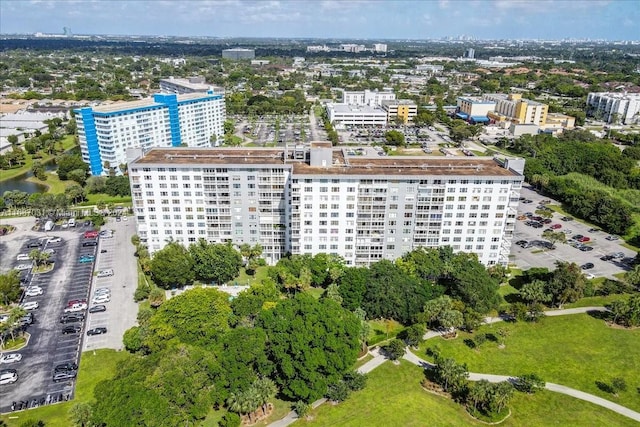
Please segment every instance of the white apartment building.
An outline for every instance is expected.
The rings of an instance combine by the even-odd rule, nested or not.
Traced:
[[[137,101],[117,103],[95,107],[88,107],[75,110],[81,151],[83,159],[90,167],[92,175],[99,175],[107,172],[104,167],[106,161],[119,172],[118,165],[126,163],[126,150],[130,148],[176,147],[182,144],[192,147],[208,147],[217,145],[223,136],[226,113],[223,95],[208,92],[178,95],[174,94],[156,94],[151,98]]]
[[[397,95],[392,91],[379,91],[375,90],[373,91],[369,90],[359,91],[349,91],[343,90],[343,98],[342,103],[352,105],[377,107],[381,105],[383,100],[395,100]]]
[[[326,105],[327,116],[330,122],[338,129],[343,129],[347,126],[386,126],[388,116],[387,112],[380,108],[376,108],[365,105],[341,104],[336,104],[330,103]]]
[[[310,254],[327,253],[339,255],[351,266],[365,266],[383,259],[395,259],[414,248],[450,245],[454,250],[476,253],[484,265],[507,264],[516,218],[516,209],[523,180],[524,159],[501,160],[478,157],[385,157],[349,156],[341,149],[333,148],[329,142],[312,142],[310,147],[298,147],[294,150],[266,148],[156,148],[144,153],[142,149],[130,150],[129,167],[137,232],[152,254],[164,247],[170,239],[189,245],[201,238],[213,243],[261,244],[264,250],[263,257],[271,265],[287,254]]]
[[[373,44],[373,51],[379,53],[386,53],[387,51],[387,44],[377,43],[375,44]]]
[[[220,94],[224,92],[222,88],[214,87],[205,81],[204,77],[198,76],[197,77],[181,78],[170,77],[166,79],[160,79],[159,84],[161,93],[173,93],[177,94],[196,93],[205,93],[211,90]]]
[[[587,113],[591,116],[599,118],[608,123],[613,123],[615,120],[617,123],[630,124],[640,123],[640,94],[636,93],[623,93],[601,92],[599,93],[589,93],[587,99]]]

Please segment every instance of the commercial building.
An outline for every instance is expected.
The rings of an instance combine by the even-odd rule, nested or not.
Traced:
[[[476,97],[457,97],[457,110],[456,115],[457,117],[470,122],[488,122],[487,114],[495,109],[496,102],[489,100]]]
[[[343,98],[342,103],[345,104],[363,106],[365,105],[375,107],[381,106],[383,100],[395,100],[397,95],[392,91],[365,90],[363,91],[349,91],[343,90]]]
[[[198,76],[196,77],[191,77],[187,79],[170,77],[166,79],[160,79],[159,85],[161,93],[173,93],[177,94],[198,93],[205,93],[212,90],[216,93],[222,93],[222,88],[215,88],[205,81],[204,77]]]
[[[398,118],[402,120],[402,123],[406,124],[414,118],[417,114],[417,104],[412,100],[407,100],[404,99],[400,100],[383,100],[381,104],[381,109],[387,113],[387,122],[390,123],[394,122]]]
[[[534,124],[540,127],[545,127],[548,111],[548,105],[531,100],[522,98],[520,94],[484,94],[483,100],[495,103],[495,108],[487,116],[494,121],[508,121],[517,124]]]
[[[346,126],[386,126],[388,114],[382,108],[377,108],[366,105],[340,104],[329,103],[325,106],[329,121],[337,128],[340,129]]]
[[[575,117],[574,117],[559,113],[548,113],[547,115],[546,122],[543,129],[544,132],[556,134],[556,133],[560,133],[564,130],[570,130],[575,128]]]
[[[407,157],[351,156],[345,150],[332,147],[330,142],[312,142],[309,147],[297,147],[293,150],[266,148],[156,148],[145,153],[141,150],[130,150],[128,166],[138,235],[152,254],[161,249],[172,239],[188,246],[201,238],[213,243],[261,244],[265,260],[272,265],[287,253],[312,255],[323,253],[340,255],[349,266],[365,266],[383,259],[395,259],[416,248],[450,245],[455,250],[475,253],[484,265],[507,264],[516,218],[516,209],[523,180],[524,159],[502,160],[478,157]]]
[[[235,48],[230,49],[226,49],[222,50],[222,58],[226,59],[235,60],[250,60],[255,58],[255,49]]]
[[[217,145],[216,141],[221,140],[224,134],[224,124],[226,113],[223,96],[210,91],[206,93],[196,93],[179,95],[173,94],[157,94],[150,98],[138,101],[117,103],[95,107],[88,107],[75,110],[78,129],[79,141],[83,160],[89,165],[92,175],[98,175],[109,172],[103,167],[107,161],[118,172],[118,166],[126,162],[126,150],[130,148],[176,147],[182,144],[192,147],[207,147]]]
[[[640,94],[636,93],[623,93],[601,92],[599,93],[589,93],[587,99],[587,114],[591,116],[609,123],[633,124],[640,123]]]
[[[373,51],[377,53],[386,53],[387,51],[387,44],[375,43],[377,44],[373,44]]]

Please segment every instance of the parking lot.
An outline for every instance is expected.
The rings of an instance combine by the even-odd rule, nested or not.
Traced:
[[[251,121],[247,120],[237,121],[235,135],[242,137],[244,142],[251,142],[258,146],[271,146],[275,145],[284,146],[285,143],[290,145],[307,143],[311,140],[312,134],[310,121],[308,115],[292,116],[294,115],[283,115],[278,117],[272,116],[264,116]]]
[[[122,348],[122,333],[136,322],[137,306],[132,300],[137,278],[133,248],[129,240],[135,229],[133,223],[128,222],[112,227],[118,230],[98,246],[83,246],[83,233],[91,229],[82,225],[64,230],[55,230],[45,233],[32,230],[34,218],[7,220],[17,227],[16,231],[0,239],[0,250],[3,255],[0,260],[0,267],[5,271],[24,261],[17,261],[17,254],[29,252],[28,242],[42,241],[41,250],[52,250],[53,270],[47,273],[25,275],[25,287],[39,287],[43,294],[26,297],[22,302],[38,302],[38,309],[33,309],[34,323],[26,328],[30,339],[27,346],[15,352],[22,355],[21,361],[1,366],[17,370],[18,382],[0,387],[0,411],[4,412],[32,407],[72,398],[75,384],[75,372],[71,369],[68,375],[59,374],[57,382],[53,379],[55,367],[66,364],[79,364],[80,349]],[[80,304],[84,299],[91,308],[91,289],[94,267],[110,264],[115,266],[116,261],[123,278],[127,278],[126,286],[121,285],[106,305],[119,308],[101,313],[88,313],[85,309],[77,310],[81,320],[62,324],[61,317],[69,306],[69,301],[76,300]],[[107,334],[92,336],[85,335],[88,329],[107,326]],[[112,279],[117,276],[96,279],[95,286],[102,286],[103,280]],[[63,333],[64,327],[70,327],[68,333]]]
[[[525,220],[517,221],[511,250],[512,260],[518,268],[527,269],[533,267],[546,267],[554,270],[556,261],[567,261],[581,265],[592,263],[593,267],[585,270],[586,274],[591,274],[595,277],[604,277],[615,279],[614,274],[624,272],[630,269],[629,261],[637,254],[621,245],[621,240],[607,241],[608,232],[602,231],[589,231],[595,227],[576,220],[568,221],[560,220],[564,216],[553,212],[552,222],[540,228],[525,225]],[[518,215],[523,215],[528,212],[535,213],[540,202],[548,198],[539,194],[531,189],[523,187],[520,195],[527,200],[531,200],[531,204],[520,202],[518,209]],[[566,233],[567,244],[555,243],[555,249],[551,250],[544,248],[548,243],[542,236],[542,232],[549,227],[557,224],[561,226],[553,231]],[[594,248],[588,251],[582,251],[570,245],[576,235],[581,235],[589,238],[589,242],[584,242],[585,246]],[[602,256],[622,251],[623,258],[606,261],[600,260]],[[526,241],[530,243],[524,248],[514,243],[521,240]],[[552,204],[560,204],[552,200]]]

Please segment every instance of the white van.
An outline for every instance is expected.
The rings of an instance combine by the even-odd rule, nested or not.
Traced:
[[[15,370],[7,370],[2,372],[0,375],[0,385],[9,384],[15,383],[18,379],[18,376]]]
[[[70,218],[68,221],[68,226],[70,227],[74,227],[76,226],[76,222],[74,218]]]
[[[30,259],[29,255],[27,254],[19,254],[17,257],[17,261],[29,261]]]
[[[44,228],[46,232],[51,231],[54,227],[54,222],[49,220],[45,223],[45,227]]]

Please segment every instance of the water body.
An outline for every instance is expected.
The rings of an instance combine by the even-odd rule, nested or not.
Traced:
[[[29,171],[24,174],[1,182],[0,183],[0,197],[6,191],[12,191],[17,190],[29,193],[45,193],[47,190],[47,186],[37,183],[26,181],[26,179],[33,176],[33,172]],[[50,162],[45,165],[45,171],[50,172],[56,169],[54,162]]]

